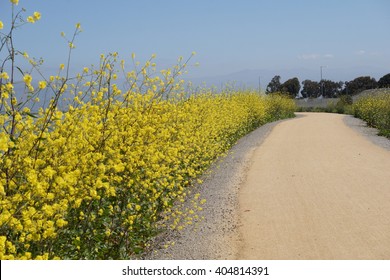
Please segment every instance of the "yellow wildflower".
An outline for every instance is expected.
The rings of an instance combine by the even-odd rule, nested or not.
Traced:
[[[56,222],[56,225],[60,228],[68,224],[68,222],[62,219],[58,219]]]
[[[40,81],[39,84],[39,89],[44,89],[48,86],[47,85],[46,81]]]
[[[8,149],[8,138],[5,134],[1,134],[3,135],[0,135],[0,151],[7,151]]]
[[[20,0],[10,0],[11,3],[15,5],[18,5],[19,1]]]
[[[28,16],[27,18],[27,22],[31,23],[35,23],[35,20],[33,16]]]
[[[0,30],[3,29],[4,25],[2,21],[0,21]]]
[[[29,74],[25,74],[23,78],[24,81],[27,86],[30,86],[32,81],[32,76]]]
[[[2,72],[1,74],[0,72],[0,78],[8,80],[9,78],[8,74],[6,72]]]
[[[38,12],[34,12],[33,17],[35,21],[36,21],[40,20],[41,16],[42,15]]]
[[[6,84],[6,88],[8,91],[12,91],[14,88],[13,84],[12,83],[8,83]]]

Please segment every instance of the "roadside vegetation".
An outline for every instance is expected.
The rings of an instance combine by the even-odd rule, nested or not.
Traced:
[[[100,65],[82,68],[76,76],[70,76],[71,55],[75,48],[74,40],[82,30],[80,24],[76,24],[74,35],[69,38],[62,34],[67,41],[69,52],[64,64],[58,65],[58,72],[46,78],[41,71],[43,61],[30,58],[27,52],[17,50],[13,38],[16,29],[39,20],[41,16],[38,11],[26,16],[24,10],[19,8],[17,0],[10,0],[13,18],[10,22],[0,22],[0,235],[0,259],[129,259],[148,249],[152,237],[168,228],[178,230],[201,219],[202,205],[207,202],[190,188],[215,159],[225,154],[239,138],[265,123],[294,116],[295,106],[293,100],[279,95],[262,96],[254,92],[227,91],[216,94],[207,89],[190,94],[180,76],[186,69],[189,60],[178,59],[178,63],[170,69],[157,71],[153,56],[143,64],[138,63],[133,53],[131,67],[115,53],[100,56]],[[25,69],[17,63],[22,58],[30,65]],[[16,85],[19,81],[23,84],[20,92]],[[43,99],[50,100],[41,106]]]
[[[363,96],[356,101],[353,105],[353,115],[356,117],[366,121],[368,125],[374,127],[378,129],[380,134],[389,138],[390,138],[390,89],[387,93],[383,92],[378,94],[370,95]]]

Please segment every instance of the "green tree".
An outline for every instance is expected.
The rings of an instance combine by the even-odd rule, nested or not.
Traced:
[[[301,87],[298,78],[294,77],[294,78],[288,80],[281,85],[281,90],[282,92],[287,94],[291,97],[295,98],[299,92]]]
[[[387,74],[380,78],[378,82],[378,87],[381,88],[389,88],[390,86],[390,73],[388,74]]]
[[[314,98],[319,96],[320,94],[320,85],[318,82],[309,80],[304,80],[302,83],[303,88],[302,89],[301,93],[304,98]]]
[[[266,94],[277,92],[279,92],[281,89],[281,83],[280,81],[281,77],[277,75],[276,76],[275,75],[267,86],[266,90]]]
[[[357,94],[365,90],[377,88],[378,85],[375,79],[376,78],[372,78],[369,76],[363,76],[356,78],[353,80],[345,83],[345,93],[351,95]]]
[[[330,98],[334,98],[338,96],[340,94],[342,90],[343,82],[336,82],[329,80],[322,80],[323,90],[322,94],[324,98],[325,97]]]

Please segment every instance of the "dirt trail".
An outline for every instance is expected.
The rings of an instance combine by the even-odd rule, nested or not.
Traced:
[[[254,153],[245,183],[241,187],[239,195],[240,213],[240,240],[238,258],[243,259],[390,259],[390,152],[373,144],[355,131],[344,124],[342,115],[317,113],[301,113],[297,118],[279,123]]]

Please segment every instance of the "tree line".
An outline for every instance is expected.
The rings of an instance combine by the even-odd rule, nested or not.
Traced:
[[[369,76],[360,76],[350,81],[342,82],[343,81],[336,82],[329,80],[323,79],[319,82],[306,79],[300,83],[298,78],[295,77],[288,80],[281,84],[281,77],[278,75],[274,76],[266,88],[266,94],[278,92],[286,94],[294,98],[300,93],[303,98],[316,98],[321,96],[327,98],[336,98],[343,95],[354,95],[368,89],[383,88],[390,88],[390,73],[383,76],[377,81],[373,78]],[[301,83],[302,85],[302,91],[301,88]]]

